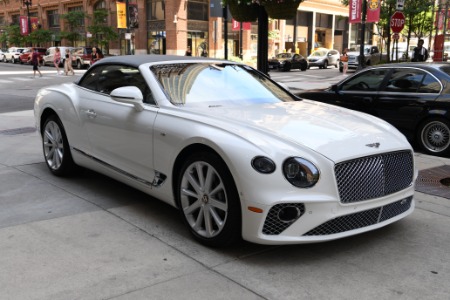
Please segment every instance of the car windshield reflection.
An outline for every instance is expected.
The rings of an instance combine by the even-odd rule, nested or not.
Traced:
[[[293,96],[288,93],[265,76],[245,66],[229,64],[193,63],[184,63],[186,64],[155,65],[151,67],[151,70],[159,81],[170,101],[176,105],[248,105],[266,103],[274,103],[294,100]]]

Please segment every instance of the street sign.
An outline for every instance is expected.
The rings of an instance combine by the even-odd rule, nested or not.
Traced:
[[[397,0],[396,6],[396,10],[399,11],[403,11],[404,8],[404,4],[405,0]]]
[[[392,35],[392,39],[395,40],[399,40],[399,33],[395,33]]]
[[[392,16],[390,20],[390,26],[393,33],[399,33],[403,30],[405,23],[405,17],[403,13],[399,11],[396,11]]]

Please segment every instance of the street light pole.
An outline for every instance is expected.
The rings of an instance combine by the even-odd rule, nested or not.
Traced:
[[[364,0],[362,2],[362,17],[361,26],[360,45],[360,49],[359,62],[358,69],[361,69],[365,67],[365,53],[364,49],[365,39],[366,21],[367,7],[367,2],[368,1]]]
[[[28,37],[31,33],[31,27],[30,16],[29,7],[32,6],[32,0],[22,0],[24,6],[25,4],[27,11],[27,19],[28,33]],[[30,39],[30,46],[32,46],[32,43]]]

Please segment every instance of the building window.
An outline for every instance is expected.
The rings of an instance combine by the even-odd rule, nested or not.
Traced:
[[[48,12],[47,10],[48,24],[49,28],[59,28],[60,26],[60,18],[58,12],[58,10],[49,10]]]
[[[11,18],[12,22],[11,20],[11,24],[15,25],[19,25],[20,24],[19,21],[20,15],[12,15]]]
[[[106,5],[105,1],[101,0],[103,1],[97,1],[99,2],[95,3],[94,8],[94,10],[105,9],[106,9]]]
[[[191,0],[193,1],[188,1],[188,8],[187,17],[189,20],[193,20],[208,21],[208,10],[209,2],[206,0]]]
[[[68,10],[69,14],[71,12],[83,12],[83,8],[82,6],[79,6],[75,7],[69,7]],[[78,24],[75,24],[80,27],[84,27],[84,22],[85,24],[84,18],[80,20]]]
[[[165,18],[165,1],[161,0],[147,0],[146,5],[147,21],[153,20],[164,20]]]

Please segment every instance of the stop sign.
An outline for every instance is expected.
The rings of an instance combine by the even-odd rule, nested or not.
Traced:
[[[399,33],[403,30],[405,23],[405,17],[403,13],[399,11],[396,11],[392,16],[390,20],[390,26],[393,33]]]

